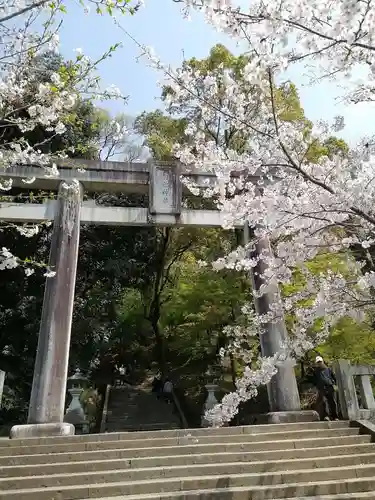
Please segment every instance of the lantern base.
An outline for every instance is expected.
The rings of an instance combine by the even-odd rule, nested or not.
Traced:
[[[64,422],[59,423],[49,423],[33,424],[17,425],[12,427],[10,433],[10,439],[17,439],[40,438],[46,437],[65,436],[72,436],[75,434],[75,430],[74,425]]]

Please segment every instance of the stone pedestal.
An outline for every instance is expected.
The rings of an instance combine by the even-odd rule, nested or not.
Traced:
[[[11,437],[33,437],[57,435],[69,435],[74,434],[74,425],[63,422],[66,391],[68,363],[74,295],[80,228],[80,217],[82,193],[80,184],[74,180],[70,182],[62,182],[59,188],[56,213],[54,221],[49,263],[50,268],[55,272],[55,276],[47,278],[46,282],[42,314],[27,425],[14,427],[11,431]]]
[[[203,427],[207,427],[210,425],[209,424],[205,418],[205,416],[206,412],[214,408],[218,403],[218,401],[215,395],[215,393],[218,389],[220,387],[216,384],[212,383],[211,384],[207,384],[205,387],[207,391],[207,397],[204,405],[202,417],[201,422],[201,426]]]
[[[67,423],[62,422],[60,423],[51,423],[33,424],[19,425],[13,426],[10,432],[10,438],[13,439],[42,438],[43,437],[66,436],[71,436],[75,434],[75,429],[73,424]]]
[[[86,419],[85,414],[80,401],[80,397],[83,391],[83,388],[72,388],[68,391],[72,397],[71,403],[67,409],[65,414],[64,421],[73,424],[86,424]]]
[[[254,424],[273,424],[290,423],[311,422],[320,420],[319,414],[313,410],[300,410],[296,411],[284,411],[270,412],[266,414],[254,415]]]

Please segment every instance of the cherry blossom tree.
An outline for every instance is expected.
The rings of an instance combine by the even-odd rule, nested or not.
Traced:
[[[59,29],[68,16],[66,4],[59,0],[52,2],[41,0],[10,1],[4,0],[0,5],[0,172],[18,165],[34,164],[44,169],[46,176],[59,176],[56,160],[66,158],[70,152],[66,147],[58,150],[50,145],[65,133],[70,116],[80,101],[85,100],[126,99],[114,85],[104,90],[97,74],[97,66],[115,51],[119,45],[112,46],[97,60],[90,59],[78,49],[71,60],[66,63],[59,62]],[[110,16],[115,12],[131,14],[135,12],[141,3],[130,0],[90,0],[83,7],[87,12],[92,5],[98,14],[107,12]],[[9,249],[3,248],[0,252],[0,269],[11,268],[23,263]],[[38,231],[38,225],[20,227],[19,231],[26,236],[31,236]],[[9,191],[12,187],[12,180],[0,181],[0,191]],[[51,55],[56,52],[56,67],[51,71]],[[37,136],[36,131],[43,129],[40,140],[30,140]],[[45,70],[43,62],[49,58],[49,70]],[[23,179],[24,184],[32,184],[34,179]],[[31,268],[25,267],[27,273]],[[53,274],[47,270],[47,275]]]
[[[350,252],[352,244],[368,250],[375,242],[375,212],[374,139],[366,136],[347,152],[337,151],[312,157],[310,153],[318,142],[323,143],[344,127],[343,117],[336,117],[332,124],[320,119],[308,132],[303,120],[284,121],[277,98],[278,88],[289,91],[285,71],[297,64],[310,74],[310,85],[333,79],[346,87],[345,99],[348,104],[373,101],[375,88],[375,8],[370,1],[342,0],[334,2],[298,0],[263,0],[238,4],[233,0],[180,0],[183,14],[188,17],[192,8],[202,12],[210,24],[247,46],[248,62],[242,70],[241,83],[230,69],[221,72],[220,81],[216,71],[204,73],[188,65],[176,70],[164,65],[148,48],[142,47],[152,65],[164,72],[169,90],[168,105],[177,108],[194,98],[200,107],[199,118],[184,131],[194,143],[194,148],[176,143],[174,153],[185,165],[204,170],[213,169],[217,176],[217,186],[204,194],[215,197],[218,209],[225,213],[228,228],[239,222],[250,227],[250,242],[215,263],[216,268],[257,270],[259,286],[252,291],[256,300],[268,293],[274,297],[267,311],[257,315],[250,304],[243,308],[243,314],[249,316],[246,331],[240,328],[233,330],[233,349],[237,349],[242,337],[261,333],[267,323],[280,321],[286,313],[293,313],[295,318],[290,338],[272,358],[260,357],[256,368],[248,366],[237,384],[237,391],[225,397],[220,405],[209,416],[215,425],[231,420],[241,402],[255,395],[259,385],[268,382],[276,372],[278,361],[302,354],[328,337],[331,327],[343,316],[361,320],[374,305],[375,269],[363,271],[364,264],[355,260]],[[227,129],[233,127],[247,137],[247,149],[241,152],[223,146],[223,141],[209,140],[204,125],[215,121]],[[333,267],[317,276],[310,272],[307,264],[316,256],[338,254],[345,265],[345,273]],[[297,292],[284,298],[274,291],[291,282],[296,269],[304,274],[304,286]],[[355,77],[359,67],[366,74],[362,80]],[[247,361],[247,353],[242,351],[243,359]]]

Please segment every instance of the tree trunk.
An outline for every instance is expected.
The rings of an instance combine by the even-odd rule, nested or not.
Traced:
[[[164,283],[164,275],[167,256],[167,251],[170,238],[170,228],[166,228],[163,232],[163,235],[161,245],[159,249],[159,260],[153,287],[152,297],[148,314],[148,320],[150,321],[155,337],[156,351],[157,363],[158,361],[160,371],[163,377],[165,377],[167,370],[166,347],[166,340],[159,324],[160,318],[160,313],[161,295]]]
[[[231,371],[231,375],[234,392],[236,389],[236,381],[237,377],[236,366],[236,361],[234,358],[233,354],[231,352],[230,357]]]
[[[166,340],[159,326],[159,320],[155,321],[157,322],[152,322],[152,326],[154,333],[155,337],[156,349],[156,356],[160,371],[163,379],[167,374],[167,366],[166,351],[167,349]]]

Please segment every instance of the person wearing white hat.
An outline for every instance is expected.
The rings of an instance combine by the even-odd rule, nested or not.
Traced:
[[[336,397],[336,378],[334,372],[325,364],[322,356],[318,355],[315,359],[315,365],[312,378],[312,382],[318,390],[319,395],[318,398],[323,404],[323,414],[322,416],[324,420],[338,420],[338,411]]]

